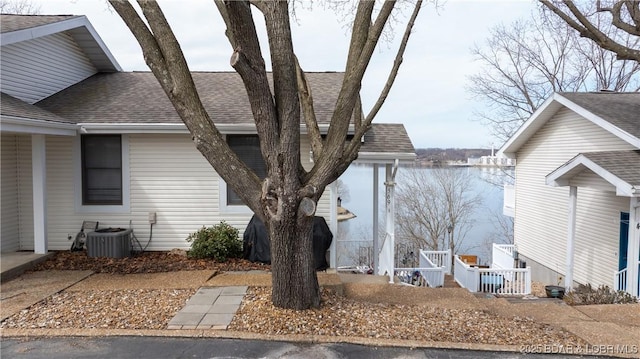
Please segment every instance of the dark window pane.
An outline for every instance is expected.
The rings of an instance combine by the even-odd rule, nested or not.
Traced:
[[[227,141],[230,147],[246,165],[254,171],[259,178],[264,179],[268,173],[260,149],[259,139],[257,135],[227,135]],[[242,205],[244,204],[235,192],[227,185],[227,205]]]
[[[120,135],[86,135],[81,138],[82,146],[82,182],[83,204],[88,205],[122,205],[122,160],[121,139]]]

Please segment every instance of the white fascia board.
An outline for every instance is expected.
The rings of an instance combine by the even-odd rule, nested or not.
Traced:
[[[81,133],[105,134],[122,133],[187,133],[189,132],[183,123],[79,123]],[[226,134],[257,134],[255,123],[247,123],[245,124],[217,124],[216,126],[221,133]],[[320,132],[324,134],[328,131],[329,125],[320,125]],[[301,134],[307,134],[306,125],[301,124]]]
[[[545,101],[531,116],[505,143],[497,152],[498,156],[502,156],[513,159],[516,158],[516,154],[520,147],[544,125],[558,109],[557,97],[561,97],[559,94],[555,93]]]
[[[416,158],[416,153],[403,153],[381,152],[359,152],[358,157],[354,162],[357,163],[389,164],[393,164],[397,160],[403,163],[408,163],[406,162],[414,163]]]
[[[8,116],[2,116],[2,119],[0,123],[0,132],[27,133],[32,134],[60,135],[65,136],[75,136],[77,133],[78,125],[71,123],[66,123],[31,119]]]
[[[82,16],[58,22],[15,31],[0,34],[0,42],[3,46],[15,43],[42,37],[81,27],[85,27],[89,33],[90,33],[97,45],[104,53],[106,57],[110,60],[113,65],[115,70],[122,71],[121,67],[89,21],[86,16]]]
[[[634,192],[638,191],[634,187],[634,186],[626,182],[600,166],[583,155],[582,153],[549,174],[545,177],[547,186],[548,185],[556,187],[569,186],[572,178],[587,168],[616,188],[616,195],[628,197],[634,196]]]
[[[164,134],[169,133],[184,134],[189,132],[184,123],[155,123],[151,124],[147,123],[80,123],[80,132],[86,134],[132,134],[137,133],[154,134]],[[254,124],[220,124],[216,126],[221,133],[226,134],[256,134],[256,128]]]
[[[89,23],[86,17],[83,16],[57,22],[24,29],[1,34],[2,45],[7,45],[18,42],[34,39],[45,36],[65,31],[82,26],[87,26]]]

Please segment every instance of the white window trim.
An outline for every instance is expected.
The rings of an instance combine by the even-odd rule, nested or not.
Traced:
[[[219,209],[221,213],[227,213],[248,214],[252,214],[253,212],[248,206],[244,205],[229,205],[227,202],[227,184],[222,177],[219,176]]]
[[[253,214],[253,212],[248,206],[244,205],[231,205],[227,203],[227,190],[228,186],[225,180],[218,174],[219,182],[219,211],[222,213],[247,214]],[[257,135],[257,133],[251,133],[245,135]],[[225,142],[227,136],[225,133]]]
[[[74,195],[75,211],[79,213],[130,213],[130,176],[129,153],[129,139],[127,135],[123,134],[121,136],[122,172],[122,205],[83,205],[82,196],[82,177],[81,136],[76,136],[74,143],[73,159],[74,165]]]

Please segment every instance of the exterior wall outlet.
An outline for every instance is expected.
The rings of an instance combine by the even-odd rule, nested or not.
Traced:
[[[148,216],[148,220],[150,224],[155,224],[156,222],[156,212],[149,212]]]

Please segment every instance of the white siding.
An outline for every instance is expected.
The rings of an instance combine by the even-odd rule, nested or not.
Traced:
[[[19,236],[18,185],[17,160],[17,151],[16,136],[3,134],[1,138],[1,157],[0,161],[1,189],[1,221],[0,225],[1,229],[1,252],[5,253],[19,250],[20,243]]]
[[[518,153],[516,172],[516,192],[515,241],[520,253],[552,270],[565,274],[569,192],[568,187],[556,188],[545,185],[545,176],[580,152],[633,149],[630,145],[597,126],[566,109],[562,109],[525,144]],[[619,215],[621,211],[628,211],[629,203],[628,198],[615,196],[615,192],[601,190],[606,188],[603,183],[592,178],[588,173],[577,178],[576,184],[589,184],[590,188],[578,187],[574,275],[574,280],[580,283],[602,284],[611,285],[613,271],[617,269],[619,237]]]
[[[34,103],[87,78],[97,72],[97,71],[88,58],[74,41],[71,36],[65,33],[59,33],[39,38],[2,46],[2,55],[0,59],[0,65],[2,69],[2,80],[0,87],[2,91],[29,103]]]
[[[251,213],[219,213],[219,177],[197,150],[188,135],[131,134],[129,138],[129,149],[131,204],[129,213],[104,213],[86,214],[76,213],[74,206],[74,191],[82,190],[74,187],[73,177],[74,169],[73,159],[74,139],[50,136],[47,140],[48,212],[48,236],[50,250],[67,250],[71,244],[66,238],[77,233],[83,220],[99,221],[101,227],[129,227],[129,220],[137,237],[144,247],[149,239],[150,227],[148,221],[148,212],[155,212],[157,222],[153,227],[153,238],[147,250],[169,250],[175,248],[188,248],[190,244],[185,241],[187,235],[203,226],[210,226],[225,221],[243,231],[250,219]],[[329,191],[326,191],[319,203],[318,214],[329,218]],[[303,144],[303,162],[308,162],[308,144]]]
[[[33,249],[33,196],[31,172],[31,143],[30,136],[24,135],[2,134],[1,141],[1,189],[1,205],[2,209],[1,216],[1,252]]]

